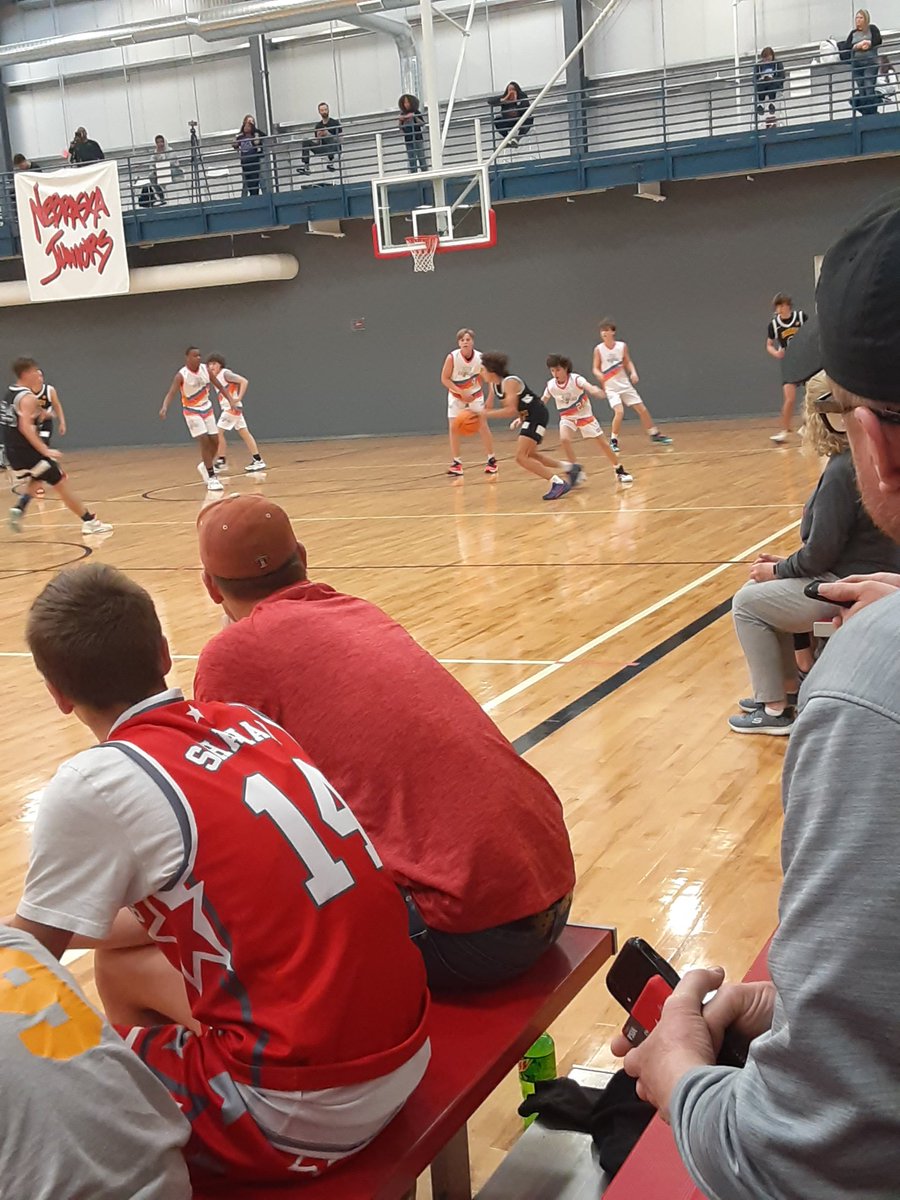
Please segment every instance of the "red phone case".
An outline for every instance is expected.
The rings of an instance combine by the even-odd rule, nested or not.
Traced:
[[[623,1033],[632,1046],[637,1046],[645,1039],[659,1021],[665,1001],[673,992],[673,988],[658,975],[654,975],[647,983],[634,1004],[631,1012],[623,1028]]]

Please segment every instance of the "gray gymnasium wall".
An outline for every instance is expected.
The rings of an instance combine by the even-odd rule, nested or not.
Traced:
[[[813,260],[863,205],[900,182],[897,160],[880,160],[761,175],[672,185],[664,205],[636,199],[626,190],[501,206],[498,244],[494,250],[441,256],[434,276],[414,276],[408,261],[375,262],[367,224],[348,222],[345,240],[314,237],[298,230],[235,239],[235,254],[287,250],[300,257],[301,273],[293,282],[3,310],[3,347],[8,358],[25,353],[37,356],[62,395],[71,424],[70,446],[182,443],[186,433],[177,407],[163,426],[156,414],[187,343],[223,352],[236,369],[252,379],[247,411],[259,439],[439,431],[445,427],[445,406],[437,376],[458,326],[473,325],[480,349],[505,349],[513,367],[536,386],[545,379],[544,357],[552,352],[569,354],[581,372],[589,372],[597,319],[614,314],[639,366],[642,393],[658,419],[774,413],[779,393],[778,371],[763,349],[771,295],[784,288],[806,309],[813,305]],[[231,242],[215,240],[134,252],[133,265],[231,253]],[[356,319],[365,319],[365,331],[352,330]]]

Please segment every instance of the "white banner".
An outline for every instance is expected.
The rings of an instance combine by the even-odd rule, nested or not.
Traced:
[[[117,162],[110,161],[50,172],[15,172],[15,191],[21,243],[30,298],[34,302],[87,298],[129,292],[129,276],[120,199]]]

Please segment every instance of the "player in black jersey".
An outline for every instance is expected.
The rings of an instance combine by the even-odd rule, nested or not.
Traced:
[[[549,423],[549,411],[547,405],[528,386],[522,378],[508,373],[508,358],[505,354],[495,353],[483,353],[481,376],[489,386],[484,415],[489,419],[503,419],[514,418],[512,425],[519,433],[516,457],[518,465],[530,472],[550,481],[551,487],[542,499],[553,500],[561,498],[572,488],[580,470],[577,465],[553,459],[538,450]],[[495,401],[502,401],[502,408],[495,408]]]
[[[784,358],[786,348],[792,338],[807,321],[807,314],[801,309],[794,309],[791,297],[784,293],[778,293],[773,300],[774,314],[768,326],[766,348],[770,356],[780,360]],[[781,430],[770,437],[773,442],[780,444],[786,441],[791,431],[791,422],[796,402],[797,385],[792,383],[783,383],[783,402],[781,416]]]
[[[66,506],[81,519],[83,536],[111,532],[112,526],[101,522],[69,489],[65,474],[57,464],[61,453],[42,442],[39,430],[43,409],[40,394],[44,386],[43,372],[32,358],[19,358],[12,364],[17,383],[8,389],[0,402],[0,422],[2,426],[6,458],[11,469],[18,473],[25,484],[25,491],[9,513],[9,524],[13,531],[20,531],[24,514],[38,487],[44,484],[52,488]]]

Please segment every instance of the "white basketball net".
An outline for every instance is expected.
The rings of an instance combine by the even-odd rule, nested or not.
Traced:
[[[440,239],[438,235],[425,235],[417,237],[408,237],[406,241],[413,260],[414,272],[433,272],[435,268],[435,255],[439,245]]]

